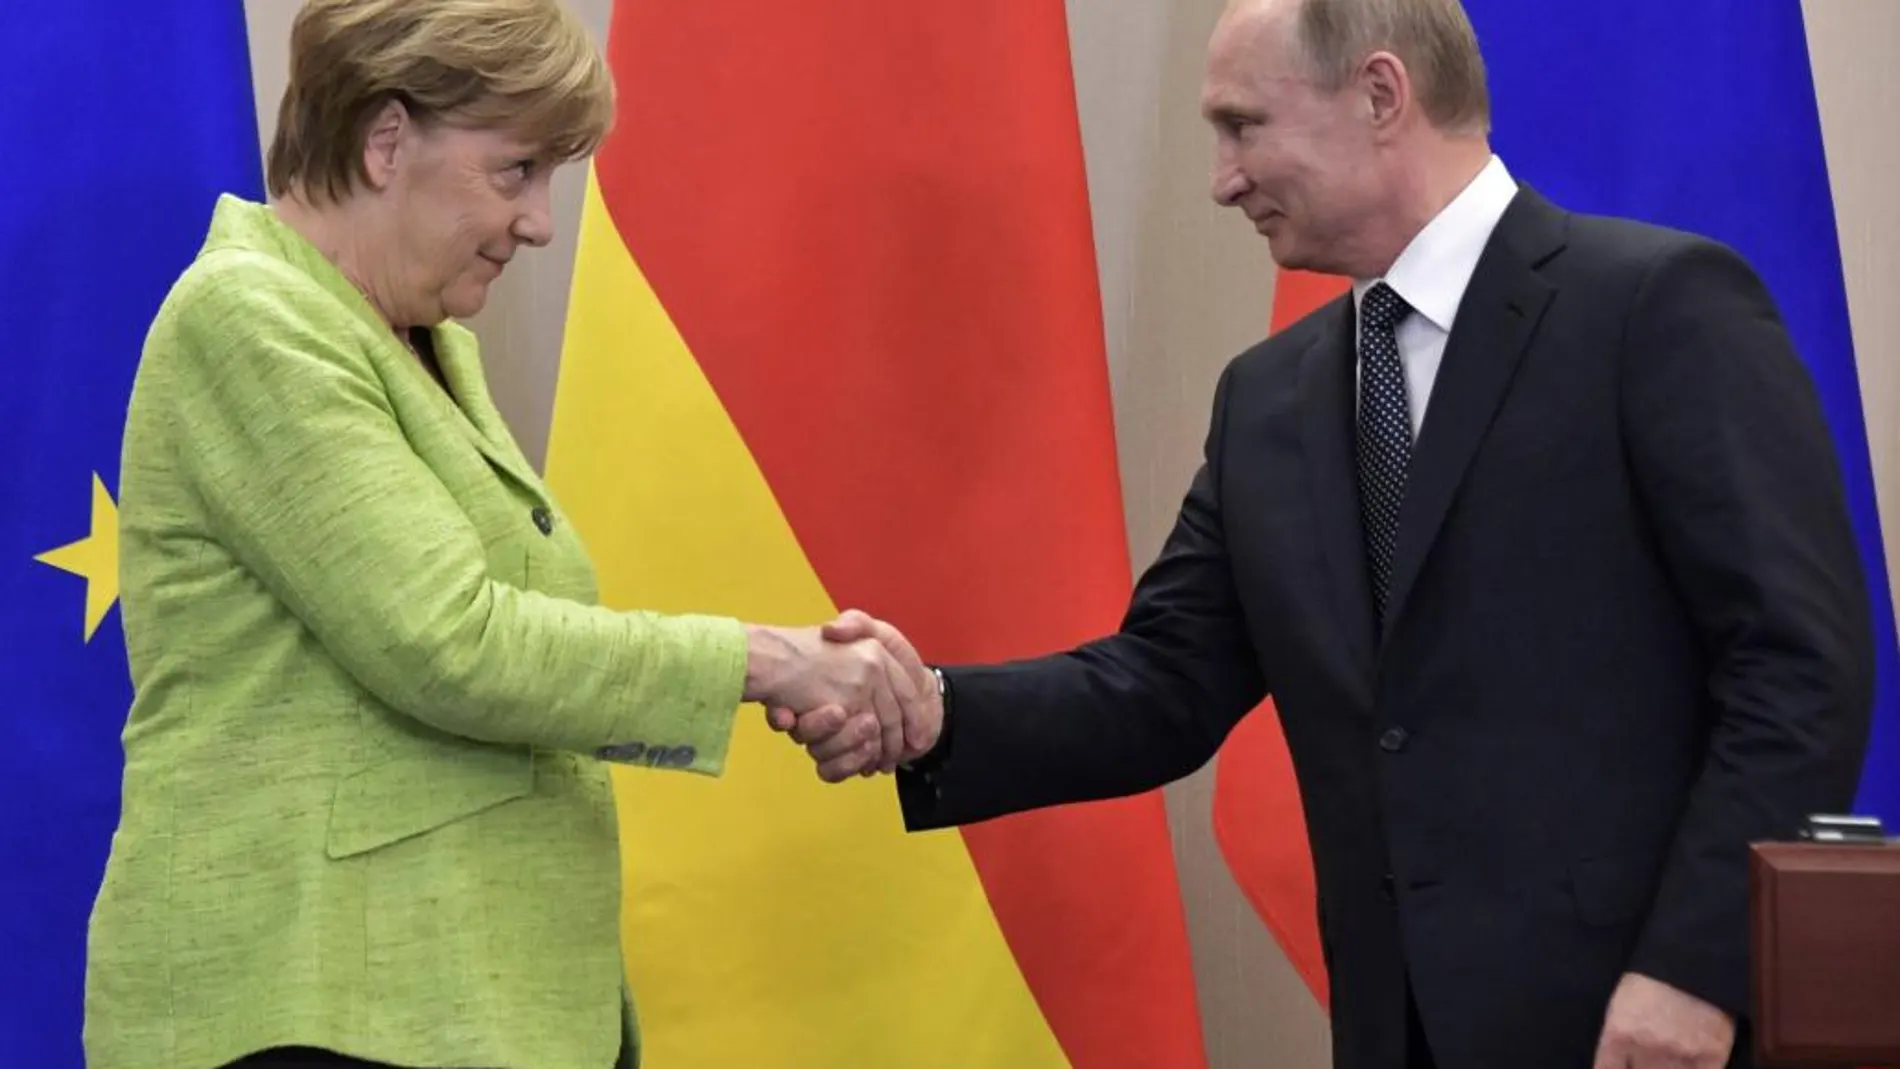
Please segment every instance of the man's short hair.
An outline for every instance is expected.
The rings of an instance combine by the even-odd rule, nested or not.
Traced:
[[[1343,89],[1367,55],[1380,50],[1390,51],[1404,63],[1421,105],[1436,127],[1451,132],[1489,134],[1490,118],[1484,65],[1474,30],[1459,0],[1303,0],[1297,16],[1296,46],[1318,85],[1330,93]]]

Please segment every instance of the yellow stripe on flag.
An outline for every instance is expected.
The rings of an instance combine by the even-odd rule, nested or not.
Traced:
[[[649,1066],[771,1066],[777,1069],[855,1065],[1056,1067],[1068,1065],[1007,947],[959,832],[906,835],[888,778],[822,785],[804,753],[765,727],[760,710],[747,708],[722,780],[670,772],[615,769],[627,892],[624,938]],[[836,612],[733,423],[614,227],[590,171],[549,447],[548,479],[594,555],[605,603],[617,607],[725,613],[765,623],[814,623]]]

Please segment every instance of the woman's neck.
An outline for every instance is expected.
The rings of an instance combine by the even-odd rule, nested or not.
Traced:
[[[350,201],[319,203],[293,192],[271,204],[278,219],[316,248],[360,292],[402,342],[414,350],[407,330],[416,324],[406,321],[394,296],[395,255],[375,238],[389,229],[366,217],[367,213]]]

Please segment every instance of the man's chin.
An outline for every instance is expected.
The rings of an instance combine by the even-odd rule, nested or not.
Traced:
[[[1278,236],[1267,235],[1270,256],[1277,268],[1283,271],[1294,271],[1318,274],[1338,274],[1337,264],[1316,254],[1310,243],[1302,243],[1282,231]]]
[[[1266,234],[1270,255],[1276,266],[1282,270],[1311,270],[1310,261],[1303,254],[1297,242],[1284,235],[1277,238],[1270,234]]]

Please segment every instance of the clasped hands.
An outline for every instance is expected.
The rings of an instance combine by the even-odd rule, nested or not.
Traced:
[[[854,609],[820,628],[748,627],[748,660],[744,699],[766,705],[768,725],[805,747],[815,761],[820,779],[834,783],[856,776],[890,772],[930,751],[942,729],[943,707],[934,676],[899,630]]]

